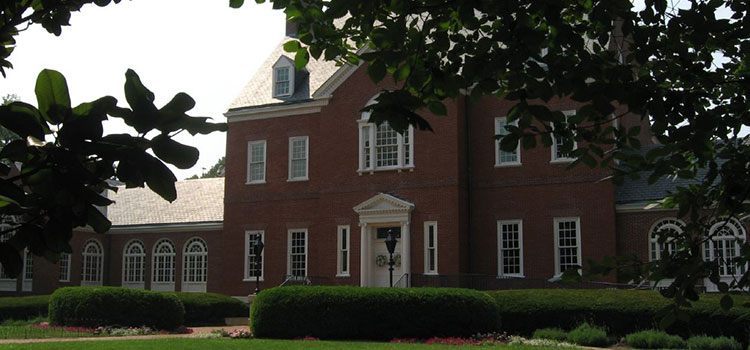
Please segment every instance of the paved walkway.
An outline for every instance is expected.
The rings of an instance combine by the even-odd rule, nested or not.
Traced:
[[[53,338],[25,339],[0,339],[0,344],[15,344],[30,343],[53,342],[65,342],[88,341],[102,341],[119,340],[142,339],[180,338],[189,338],[194,334],[205,333],[209,333],[214,330],[222,329],[229,331],[236,329],[247,329],[247,326],[217,326],[213,327],[192,327],[194,332],[191,334],[167,334],[151,335],[129,336],[117,336],[107,337],[103,336],[93,337]]]

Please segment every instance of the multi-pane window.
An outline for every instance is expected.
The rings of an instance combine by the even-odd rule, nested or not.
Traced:
[[[7,273],[7,272],[2,265],[1,263],[0,266],[0,280],[13,280]],[[9,233],[3,233],[5,234],[0,234],[0,242],[5,242],[9,240],[13,234]],[[11,229],[12,227],[11,225],[7,224],[0,224],[0,232],[5,232]]]
[[[308,157],[309,153],[308,148],[308,144],[309,140],[307,136],[303,136],[299,137],[291,137],[289,140],[289,180],[308,180]]]
[[[337,229],[337,244],[338,248],[337,263],[337,276],[349,276],[350,272],[350,226],[346,225],[340,225]]]
[[[33,255],[30,251],[26,250],[25,249],[24,256],[25,254],[24,263],[24,270],[23,279],[28,281],[33,280],[34,271],[33,266]]]
[[[71,273],[71,255],[68,253],[62,253],[59,262],[59,282],[69,282]]]
[[[82,284],[87,285],[102,285],[103,261],[103,250],[101,244],[95,240],[88,240],[84,246],[82,254]]]
[[[174,245],[170,239],[160,239],[154,246],[152,257],[152,281],[156,283],[173,283],[175,280],[175,262],[176,250]]]
[[[185,247],[183,254],[183,282],[198,283],[205,283],[207,280],[207,244],[201,239],[196,237],[189,240]]]
[[[580,222],[579,218],[554,218],[555,234],[555,244],[556,274],[561,274],[570,268],[579,269],[581,264],[580,229]]]
[[[740,250],[746,239],[746,234],[742,224],[735,219],[716,219],[711,222],[707,234],[709,238],[704,245],[704,259],[707,261],[719,260],[719,274],[723,277],[738,277],[742,275],[746,272],[747,268],[746,264],[738,264],[732,261],[732,260],[740,255]]]
[[[437,222],[434,221],[424,222],[424,240],[425,252],[424,250],[425,258],[425,274],[438,274],[438,243]]]
[[[131,241],[125,247],[123,255],[123,285],[130,284],[141,284],[144,282],[145,254],[144,244],[139,241]]]
[[[258,141],[252,141],[248,143],[248,168],[247,183],[251,184],[254,183],[265,183],[266,159],[266,140],[260,140]]]
[[[564,162],[572,161],[573,159],[570,154],[570,152],[566,152],[564,145],[566,141],[572,143],[572,147],[570,151],[577,149],[577,142],[574,140],[566,140],[562,137],[557,135],[553,135],[552,154],[552,160],[553,162],[557,161]],[[567,118],[576,114],[575,110],[563,111],[567,123]]]
[[[247,231],[245,235],[245,243],[246,241],[245,250],[245,279],[253,280],[257,277],[263,280],[263,270],[264,254],[261,250],[260,256],[256,255],[256,251],[255,246],[257,241],[263,242],[264,231]]]
[[[370,112],[364,112],[359,122],[359,134],[360,138],[359,147],[359,172],[380,170],[414,168],[414,160],[413,129],[411,126],[402,134],[395,131],[386,121],[378,125],[374,123],[369,123]]]
[[[498,276],[523,276],[523,245],[522,220],[497,221],[498,239]]]
[[[276,68],[274,70],[275,77],[274,96],[286,96],[290,95],[290,67],[282,67]]]
[[[502,136],[508,135],[509,131],[504,127],[508,125],[506,117],[500,117],[495,119],[495,129],[496,135],[501,136],[495,139],[495,166],[517,165],[521,163],[520,158],[520,143],[513,152],[503,151],[500,147]],[[517,126],[517,121],[514,121],[509,124]]]
[[[685,230],[685,223],[675,218],[666,218],[657,222],[652,228],[649,238],[649,257],[650,261],[654,261],[659,260],[666,255],[674,253],[677,249],[675,238]]]
[[[289,262],[288,266],[289,268],[288,273],[292,276],[307,276],[307,229],[294,229],[289,231]]]

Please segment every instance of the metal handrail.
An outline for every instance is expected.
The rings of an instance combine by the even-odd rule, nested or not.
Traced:
[[[408,273],[404,273],[394,284],[393,287],[409,288],[409,275]],[[404,280],[405,280],[405,285],[401,286],[401,281]]]

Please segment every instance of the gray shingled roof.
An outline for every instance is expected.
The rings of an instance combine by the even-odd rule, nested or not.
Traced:
[[[313,94],[340,68],[332,61],[318,60],[311,58],[304,70],[305,74],[300,74],[296,77],[294,94],[290,97],[278,98],[272,97],[272,82],[273,66],[282,55],[294,60],[294,55],[283,50],[283,44],[294,39],[286,36],[274,49],[252,78],[246,85],[231,104],[229,110],[257,107],[276,104],[292,104],[311,100]]]
[[[165,200],[148,188],[133,188],[127,189],[123,186],[118,187],[118,192],[109,192],[107,197],[116,202],[106,208],[108,217],[114,226],[150,225],[155,224],[193,223],[204,222],[223,222],[224,178],[211,178],[180,181],[176,183],[177,199],[171,203]]]

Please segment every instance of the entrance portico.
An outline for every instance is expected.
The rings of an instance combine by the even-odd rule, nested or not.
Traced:
[[[377,262],[379,255],[388,256],[384,242],[384,234],[390,228],[395,232],[400,229],[400,236],[394,256],[401,254],[401,266],[394,266],[394,282],[399,281],[405,275],[410,274],[411,253],[410,244],[411,237],[410,232],[410,213],[414,208],[414,204],[385,193],[380,193],[354,207],[354,211],[359,215],[359,224],[361,232],[360,262],[361,272],[360,286],[373,286],[384,287],[388,286],[388,276],[387,265],[379,266]],[[408,286],[408,277],[405,284],[400,286]]]

